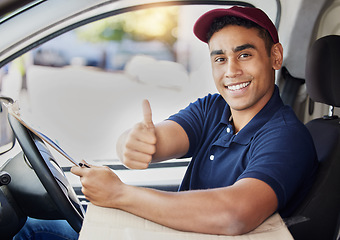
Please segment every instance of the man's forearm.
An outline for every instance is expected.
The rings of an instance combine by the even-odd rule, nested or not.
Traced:
[[[224,208],[221,204],[214,200],[214,190],[181,192],[177,193],[159,191],[151,189],[130,186],[126,186],[124,193],[119,201],[118,205],[112,207],[118,208],[162,225],[179,230],[212,234],[234,235],[239,233],[238,229],[231,227],[233,224],[227,223],[232,220],[228,218]]]
[[[240,189],[238,186],[205,190],[180,192],[176,193],[166,192],[149,189],[130,186],[125,186],[117,205],[112,207],[118,208],[155,222],[178,230],[197,232],[210,234],[233,235],[243,234],[250,231],[256,227],[276,210],[276,199],[266,202],[268,199],[265,192],[262,196],[244,198],[243,194],[238,194]],[[260,206],[256,206],[257,202],[260,202]],[[257,194],[255,189],[254,195]],[[261,199],[264,196],[265,200]]]

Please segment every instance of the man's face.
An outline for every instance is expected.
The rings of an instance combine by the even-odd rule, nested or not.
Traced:
[[[214,81],[217,89],[229,105],[232,111],[254,111],[255,114],[262,109],[271,97],[274,89],[275,79],[275,74],[274,69],[280,68],[282,60],[282,47],[281,49],[281,57],[279,67],[277,64],[277,53],[272,52],[270,57],[265,47],[265,43],[263,39],[259,37],[257,28],[246,29],[245,27],[230,25],[213,34],[209,43]]]

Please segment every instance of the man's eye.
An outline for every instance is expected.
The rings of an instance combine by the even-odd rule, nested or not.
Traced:
[[[224,62],[225,60],[225,58],[221,57],[219,57],[215,59],[215,62],[219,63],[220,62]]]
[[[250,54],[244,53],[240,55],[239,58],[246,58],[252,56]]]

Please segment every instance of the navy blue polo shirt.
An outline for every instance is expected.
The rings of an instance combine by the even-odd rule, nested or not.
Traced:
[[[192,103],[186,108],[169,118],[181,125],[186,132],[190,142],[189,152],[183,157],[192,157],[192,158],[179,190],[187,190],[204,189],[224,187],[232,185],[237,181],[243,178],[255,178],[266,182],[276,193],[278,200],[278,209],[283,217],[289,216],[291,212],[303,198],[312,183],[317,165],[317,159],[313,141],[308,131],[303,124],[299,121],[291,108],[284,105],[279,95],[279,91],[276,86],[274,94],[266,105],[249,123],[236,134],[230,121],[231,115],[229,106],[219,94],[209,95]]]

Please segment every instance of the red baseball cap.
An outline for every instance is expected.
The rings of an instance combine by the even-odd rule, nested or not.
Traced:
[[[255,23],[268,31],[273,40],[274,44],[279,42],[279,39],[276,27],[265,13],[261,10],[257,8],[247,7],[234,6],[227,9],[216,9],[209,11],[201,16],[195,23],[193,31],[197,38],[206,43],[208,43],[207,34],[214,19],[225,16],[233,16],[243,18],[251,21]]]

